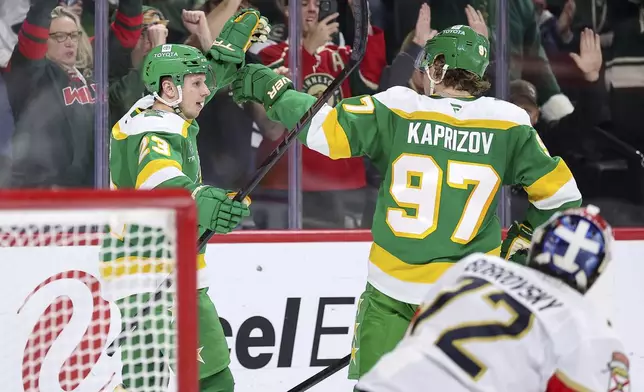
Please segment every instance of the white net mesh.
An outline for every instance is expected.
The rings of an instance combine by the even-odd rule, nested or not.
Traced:
[[[6,391],[56,391],[75,392],[120,390],[121,383],[127,392],[145,392],[175,390],[170,380],[177,347],[174,299],[174,278],[177,250],[177,228],[173,209],[100,209],[70,210],[0,210],[0,259],[4,266],[0,291],[0,324],[3,332],[0,336],[0,389]]]

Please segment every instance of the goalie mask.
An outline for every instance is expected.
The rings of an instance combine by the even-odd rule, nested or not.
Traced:
[[[527,262],[528,266],[561,280],[583,294],[590,288],[605,269],[611,257],[611,250],[613,239],[612,229],[599,214],[599,207],[590,205],[584,208],[572,209],[554,215],[546,223],[534,230]]]

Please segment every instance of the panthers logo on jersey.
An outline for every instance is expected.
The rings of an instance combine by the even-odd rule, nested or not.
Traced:
[[[611,361],[607,364],[610,372],[610,377],[608,387],[608,392],[626,392],[630,391],[629,362],[628,357],[624,354],[620,352],[613,352]]]

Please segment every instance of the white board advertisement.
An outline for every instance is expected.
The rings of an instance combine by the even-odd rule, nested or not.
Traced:
[[[357,299],[365,286],[367,257],[370,245],[368,234],[350,235],[321,233],[316,236],[309,232],[304,238],[293,232],[270,235],[266,233],[255,236],[246,233],[222,237],[227,243],[209,243],[207,251],[208,275],[211,285],[209,292],[218,309],[231,353],[231,368],[236,380],[236,392],[260,391],[271,392],[286,391],[350,352]],[[101,298],[98,279],[97,246],[2,248],[4,268],[0,280],[0,382],[2,391],[23,392],[27,384],[33,391],[52,392],[111,392],[120,379],[120,360],[103,354],[82,357],[85,365],[74,383],[59,382],[59,375],[79,348],[93,344],[104,349],[117,335],[121,327],[117,308]],[[644,318],[637,309],[644,300],[644,264],[639,259],[644,253],[644,230],[632,230],[617,243],[613,263],[588,296],[610,319],[624,340],[631,360],[632,391],[640,384],[638,374],[644,374]],[[36,320],[43,314],[64,301],[73,311],[63,328],[49,338],[45,355],[32,349],[45,338]],[[351,391],[354,383],[348,379],[345,368],[314,387],[310,391]],[[109,336],[88,329],[99,316],[95,309],[100,305],[109,310],[110,323]]]

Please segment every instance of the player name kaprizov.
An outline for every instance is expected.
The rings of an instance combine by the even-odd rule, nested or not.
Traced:
[[[472,262],[465,268],[465,272],[470,272],[482,277],[493,280],[504,287],[506,291],[513,292],[519,297],[523,298],[534,306],[539,311],[560,307],[564,304],[538,286],[523,277],[516,274],[511,270],[489,262],[482,258]]]
[[[424,144],[442,147],[453,151],[478,154],[478,153],[489,154],[494,134],[490,132],[472,131],[457,130],[440,124],[436,124],[417,122],[411,122],[409,126],[407,142],[417,144]]]

